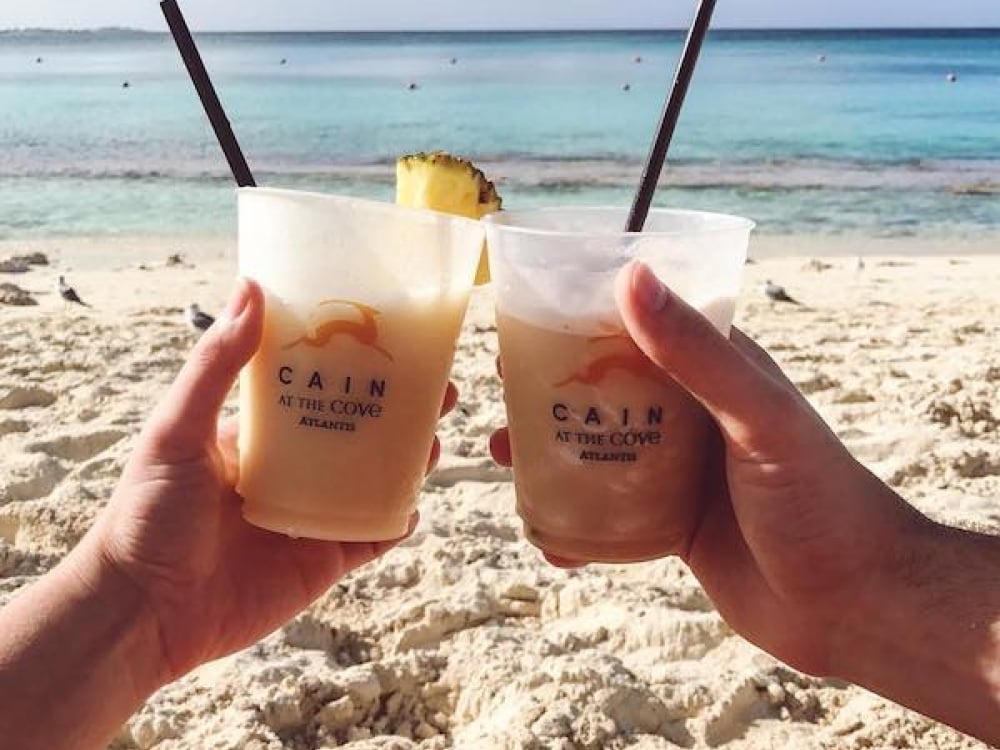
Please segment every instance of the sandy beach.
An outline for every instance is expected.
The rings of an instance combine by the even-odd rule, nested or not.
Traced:
[[[673,748],[979,748],[983,745],[857,688],[796,673],[747,643],[728,629],[690,573],[676,560],[565,572],[548,567],[520,533],[510,476],[487,458],[487,435],[504,420],[490,292],[484,289],[473,300],[453,374],[462,394],[458,409],[441,423],[444,459],[422,493],[422,526],[403,547],[334,587],[307,612],[251,649],[205,667],[159,693],[120,731],[115,750],[301,750],[345,745],[358,750]],[[1000,257],[997,239],[949,245],[912,240],[756,238],[737,323],[769,350],[858,458],[925,513],[959,525],[1000,530]],[[195,342],[182,313],[194,301],[211,313],[221,308],[236,268],[232,240],[74,239],[0,243],[0,258],[40,250],[52,263],[21,274],[0,274],[0,283],[18,284],[38,301],[37,307],[0,307],[0,604],[51,567],[81,538],[111,493],[138,429]],[[759,290],[765,278],[783,284],[802,306],[775,306]],[[63,274],[92,308],[67,308],[54,289]]]

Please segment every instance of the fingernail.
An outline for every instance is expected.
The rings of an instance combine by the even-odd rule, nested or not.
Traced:
[[[226,307],[220,316],[220,322],[224,324],[228,324],[240,316],[245,310],[250,302],[249,285],[245,278],[238,278],[230,297]]]
[[[641,262],[637,262],[632,272],[632,290],[637,303],[643,308],[650,312],[659,312],[665,307],[669,293],[664,284],[659,280],[648,266]]]

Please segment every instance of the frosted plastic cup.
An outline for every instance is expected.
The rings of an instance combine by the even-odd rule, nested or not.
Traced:
[[[464,314],[482,250],[483,228],[479,222],[372,201],[283,190],[250,188],[239,190],[239,273],[260,283],[265,293],[265,324],[260,348],[242,374],[240,392],[240,464],[238,490],[244,501],[243,515],[251,524],[291,536],[344,541],[383,541],[405,534],[424,476]]]
[[[625,563],[643,561],[677,553],[696,520],[705,473],[710,419],[701,406],[643,355],[626,332],[614,299],[614,282],[620,270],[633,259],[642,259],[671,289],[729,335],[753,222],[737,217],[689,211],[652,210],[643,234],[624,234],[625,210],[573,208],[503,212],[486,218],[491,272],[496,288],[499,340],[519,513],[529,540],[549,554],[575,561]]]

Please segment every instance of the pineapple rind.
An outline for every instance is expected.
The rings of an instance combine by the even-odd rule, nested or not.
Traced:
[[[483,172],[466,159],[455,157],[442,151],[420,153],[400,158],[397,168],[397,202],[404,205],[442,211],[477,219],[502,208],[502,201],[497,193],[494,183],[488,180]]]

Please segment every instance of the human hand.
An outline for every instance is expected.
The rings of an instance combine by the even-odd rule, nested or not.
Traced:
[[[856,461],[767,354],[738,330],[728,340],[710,322],[666,289],[646,266],[637,263],[622,271],[616,292],[626,328],[644,353],[705,406],[717,425],[705,480],[700,519],[689,531],[687,548],[682,555],[726,619],[741,634],[792,665],[813,673],[829,673],[855,604],[864,600],[897,560],[901,539],[931,525]],[[506,429],[491,438],[491,451],[498,462],[510,466],[511,454]],[[580,564],[547,556],[554,564],[570,567]]]
[[[110,503],[82,547],[103,561],[102,573],[125,579],[137,594],[145,615],[154,623],[160,641],[161,683],[172,680],[199,664],[243,648],[273,630],[311,602],[343,575],[385,553],[399,541],[376,543],[335,543],[294,539],[255,528],[242,519],[235,483],[237,464],[235,419],[217,428],[218,414],[241,368],[255,352],[261,336],[264,305],[261,289],[251,282],[241,281],[224,314],[199,342],[163,401],[158,405],[143,432]],[[443,411],[453,408],[458,391],[449,383]],[[429,466],[437,462],[441,447],[435,437]]]

